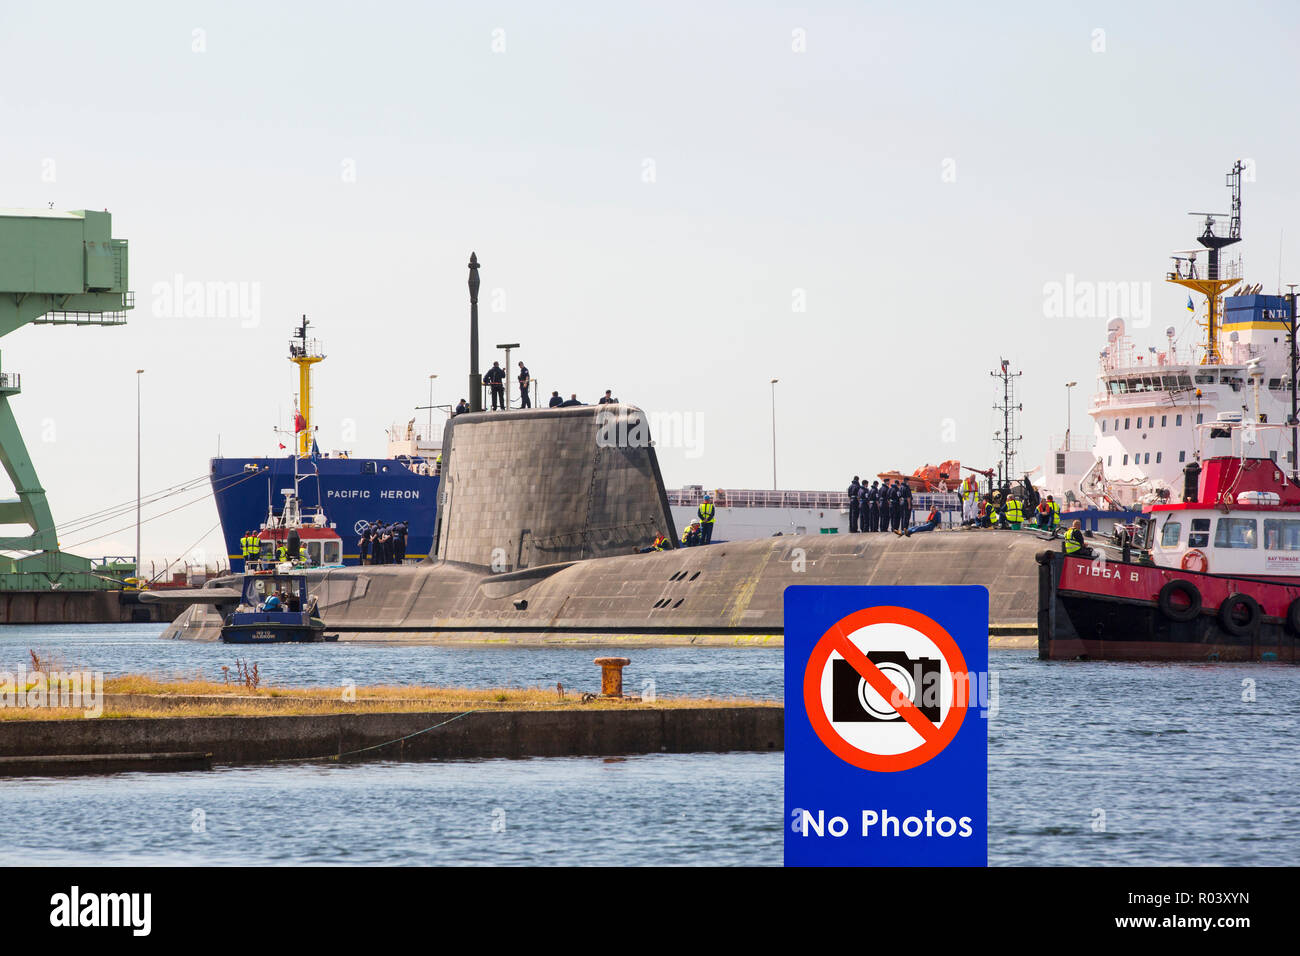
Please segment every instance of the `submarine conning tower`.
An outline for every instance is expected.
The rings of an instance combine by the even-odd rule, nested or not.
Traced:
[[[444,431],[442,468],[434,552],[439,560],[484,567],[500,572],[633,552],[663,532],[675,546],[677,537],[644,410],[630,404],[617,404],[461,414],[450,419]]]

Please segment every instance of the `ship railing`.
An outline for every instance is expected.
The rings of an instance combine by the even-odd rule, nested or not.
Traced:
[[[766,508],[800,508],[814,510],[834,510],[847,507],[848,501],[847,494],[842,492],[765,490],[749,489],[718,489],[711,492],[715,507]],[[672,490],[667,492],[670,504],[678,506],[694,506],[702,502],[704,491],[696,487]]]
[[[411,441],[422,442],[441,442],[442,432],[440,425],[430,426],[427,421],[412,424],[408,422],[394,423],[387,428],[387,434],[390,441],[399,442]]]
[[[325,358],[323,349],[318,339],[307,339],[304,346],[302,338],[290,338],[289,343],[290,358]]]
[[[763,490],[753,489],[718,489],[712,492],[715,507],[798,509],[831,511],[848,510],[848,494],[841,492]],[[945,492],[913,492],[911,508],[927,510],[937,506],[941,511],[960,510],[960,495],[954,490]],[[667,491],[670,506],[695,507],[703,501],[703,491],[698,488],[686,488]]]
[[[1053,452],[1068,451],[1072,452],[1089,451],[1095,447],[1096,441],[1095,436],[1086,433],[1081,435],[1071,434],[1067,440],[1064,436],[1054,435],[1049,437],[1049,449]]]

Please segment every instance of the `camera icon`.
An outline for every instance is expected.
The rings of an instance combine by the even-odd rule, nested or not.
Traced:
[[[876,651],[865,655],[899,690],[899,694],[910,701],[925,718],[936,724],[940,721],[940,706],[937,693],[924,693],[928,687],[937,688],[941,672],[941,660],[934,658],[912,658],[904,652]],[[833,659],[832,664],[832,722],[883,722],[904,720],[901,714],[863,679],[846,659]]]

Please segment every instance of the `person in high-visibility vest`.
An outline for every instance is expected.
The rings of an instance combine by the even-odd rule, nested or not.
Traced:
[[[277,553],[278,560],[282,562],[287,560],[287,545],[283,542],[279,545]]]
[[[1012,530],[1019,530],[1021,526],[1023,517],[1022,505],[1020,499],[1008,497],[1006,503],[1004,517],[1007,524]]]
[[[1046,499],[1048,505],[1051,512],[1050,523],[1050,528],[1054,531],[1060,526],[1061,520],[1061,513],[1059,504],[1055,502],[1052,495],[1048,495]]]
[[[1051,509],[1046,500],[1041,500],[1036,509],[1036,527],[1045,530],[1050,527],[1052,514]]]
[[[681,543],[685,546],[695,546],[703,543],[703,534],[700,521],[696,520],[690,523],[684,530],[681,539]]]
[[[698,517],[702,532],[704,545],[710,543],[714,525],[715,511],[711,494],[706,492],[698,509]]]
[[[1095,557],[1095,552],[1085,544],[1080,521],[1076,519],[1072,522],[1071,526],[1065,533],[1063,541],[1063,551],[1065,555],[1089,559]]]
[[[640,549],[640,553],[647,553],[668,550],[670,546],[668,538],[661,533],[657,532],[652,542],[649,546]]]
[[[972,474],[964,479],[960,492],[963,504],[963,520],[972,522],[977,519],[979,510],[979,497],[977,481]]]

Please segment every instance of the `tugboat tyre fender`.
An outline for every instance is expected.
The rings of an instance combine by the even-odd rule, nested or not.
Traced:
[[[1300,597],[1289,605],[1286,615],[1286,622],[1293,634],[1300,634]]]
[[[1262,616],[1262,611],[1257,601],[1249,595],[1244,593],[1230,594],[1219,608],[1218,615],[1219,623],[1225,631],[1237,636],[1244,636],[1252,632]],[[1247,614],[1246,621],[1237,620],[1233,613],[1238,607],[1246,609]]]
[[[1166,583],[1160,590],[1157,603],[1160,611],[1167,618],[1176,622],[1185,622],[1193,620],[1201,611],[1203,601],[1199,590],[1194,583],[1185,579],[1175,579]],[[1186,605],[1174,605],[1173,596],[1177,593],[1183,594],[1187,601]]]

